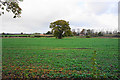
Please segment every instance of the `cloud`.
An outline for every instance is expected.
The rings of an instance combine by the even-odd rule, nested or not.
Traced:
[[[22,32],[31,33],[38,32],[43,33],[49,31],[47,30],[51,30],[49,27],[50,23],[57,20],[62,19],[63,19],[70,22],[70,25],[72,29],[75,28],[73,29],[81,28],[79,29],[86,28],[96,28],[94,29],[103,28],[116,29],[118,25],[117,24],[118,20],[117,17],[117,0],[102,0],[98,2],[98,1],[91,0],[87,1],[89,0],[82,1],[84,0],[34,0],[36,1],[30,0],[24,0],[24,1],[20,3],[20,7],[21,6],[23,10],[21,15],[22,17],[18,19],[14,19],[12,18],[13,14],[11,13],[4,13],[6,14],[2,16],[2,23],[3,27],[1,31],[0,29],[0,32]]]

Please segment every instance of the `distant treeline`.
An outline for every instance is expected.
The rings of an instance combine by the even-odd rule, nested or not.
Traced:
[[[53,36],[49,35],[51,36],[47,36],[43,35],[45,36],[32,35],[1,35],[1,37],[55,37]]]
[[[82,29],[80,32],[80,28],[79,30],[78,28],[76,32],[75,29],[72,30],[73,36],[84,36],[88,38],[93,37],[120,37],[120,32],[116,31],[118,30],[110,31],[96,31],[93,29]]]
[[[12,34],[14,33],[2,33],[1,35],[0,33],[0,37],[55,37],[52,35],[39,34],[41,33],[37,34],[39,33],[29,34],[25,34],[21,33],[23,34],[19,33],[15,34],[17,33]]]
[[[120,38],[120,32],[115,31],[111,32],[106,31],[106,32],[101,31],[97,32],[96,32],[93,30],[87,29],[89,30],[84,29],[81,31],[75,31],[73,28],[72,32],[72,36],[69,37],[75,36],[82,37],[90,38],[93,37],[116,37]],[[37,33],[27,34],[22,32],[20,33],[4,33],[4,32],[0,34],[0,37],[34,37],[32,38],[37,37],[54,37],[54,36],[51,31],[49,31],[46,33],[40,34],[42,33]]]

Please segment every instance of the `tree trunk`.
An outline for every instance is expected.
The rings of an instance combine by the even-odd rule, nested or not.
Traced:
[[[58,39],[62,39],[62,33],[60,33],[58,37]]]

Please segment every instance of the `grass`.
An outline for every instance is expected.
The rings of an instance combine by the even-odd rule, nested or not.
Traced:
[[[106,78],[112,77],[115,78],[118,76],[117,70],[118,72],[118,39],[109,39],[103,38],[105,39],[99,38],[66,38],[62,39],[48,38],[3,38],[2,41],[2,51],[3,49],[2,57],[3,65],[2,63],[3,74],[3,78],[17,78],[15,77],[22,78],[61,78],[59,77],[68,78],[73,78],[71,77],[78,78],[89,78],[93,77],[92,74],[92,69],[91,58],[94,51],[97,51],[96,61],[98,65],[97,66],[101,73],[100,76]],[[88,49],[74,49],[76,48],[90,48]]]

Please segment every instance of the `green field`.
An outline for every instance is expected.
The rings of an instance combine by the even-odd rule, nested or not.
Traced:
[[[99,72],[100,77],[107,78],[111,77],[116,78],[118,75],[117,70],[118,72],[118,39],[102,38],[66,38],[62,39],[48,38],[3,38],[2,41],[2,52],[3,50],[2,57],[2,62],[3,75],[2,73],[3,78],[58,78],[62,77],[67,78],[84,78],[89,77],[87,78],[93,77],[92,62],[91,58],[93,57],[94,50],[95,51],[97,52],[96,59],[97,64],[96,65],[97,67],[96,72]]]

